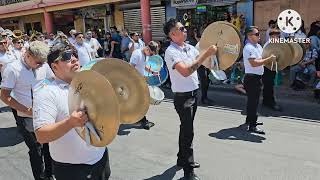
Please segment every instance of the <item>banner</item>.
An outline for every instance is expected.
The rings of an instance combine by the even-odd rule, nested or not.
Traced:
[[[189,6],[193,6],[197,4],[198,2],[198,0],[171,0],[171,6],[174,7]]]

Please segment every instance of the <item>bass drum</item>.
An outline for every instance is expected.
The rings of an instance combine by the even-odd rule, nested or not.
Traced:
[[[147,86],[149,87],[150,99],[150,104],[153,105],[159,105],[163,100],[165,96],[164,93],[159,87],[155,86]]]

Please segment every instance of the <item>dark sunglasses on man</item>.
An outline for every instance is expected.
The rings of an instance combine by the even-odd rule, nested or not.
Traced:
[[[259,35],[260,37],[260,33],[259,32],[255,33],[254,33],[250,35],[254,35],[258,37]]]
[[[4,45],[8,43],[6,42],[0,42],[0,45]]]
[[[181,27],[179,27],[178,30],[182,32],[186,32],[186,28],[183,26]]]
[[[70,49],[68,50],[66,50],[62,52],[58,52],[51,55],[55,56],[57,57],[53,59],[56,59],[52,62],[56,62],[60,60],[61,61],[66,62],[70,62],[72,57],[73,56],[77,58],[78,57],[76,52]]]

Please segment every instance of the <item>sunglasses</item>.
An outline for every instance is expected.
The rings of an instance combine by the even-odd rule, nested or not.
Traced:
[[[186,32],[184,31],[186,30],[184,26],[180,27],[177,29],[182,32]]]
[[[7,42],[0,42],[0,46],[1,45],[7,44]]]
[[[76,58],[78,57],[76,52],[72,50],[67,50],[63,52],[60,54],[60,56],[53,62],[60,61],[58,60],[65,62],[70,62],[72,58],[72,56],[76,57]]]
[[[23,42],[22,41],[18,41],[18,42],[15,43],[17,44],[23,44]]]
[[[254,34],[250,34],[253,35],[254,35],[258,37],[259,35],[260,37],[260,33],[258,32]]]

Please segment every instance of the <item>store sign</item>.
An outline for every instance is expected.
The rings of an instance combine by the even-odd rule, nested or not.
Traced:
[[[202,6],[197,6],[196,9],[197,12],[207,12],[207,10],[206,6],[200,5]]]
[[[103,8],[83,8],[85,9],[80,9],[80,14],[83,16],[81,17],[90,18],[105,17],[106,15],[106,10]]]
[[[171,0],[171,6],[174,7],[189,6],[193,6],[197,4],[198,2],[198,0]]]
[[[26,1],[30,1],[28,0],[0,0],[0,6],[5,6],[6,5],[18,3]]]

